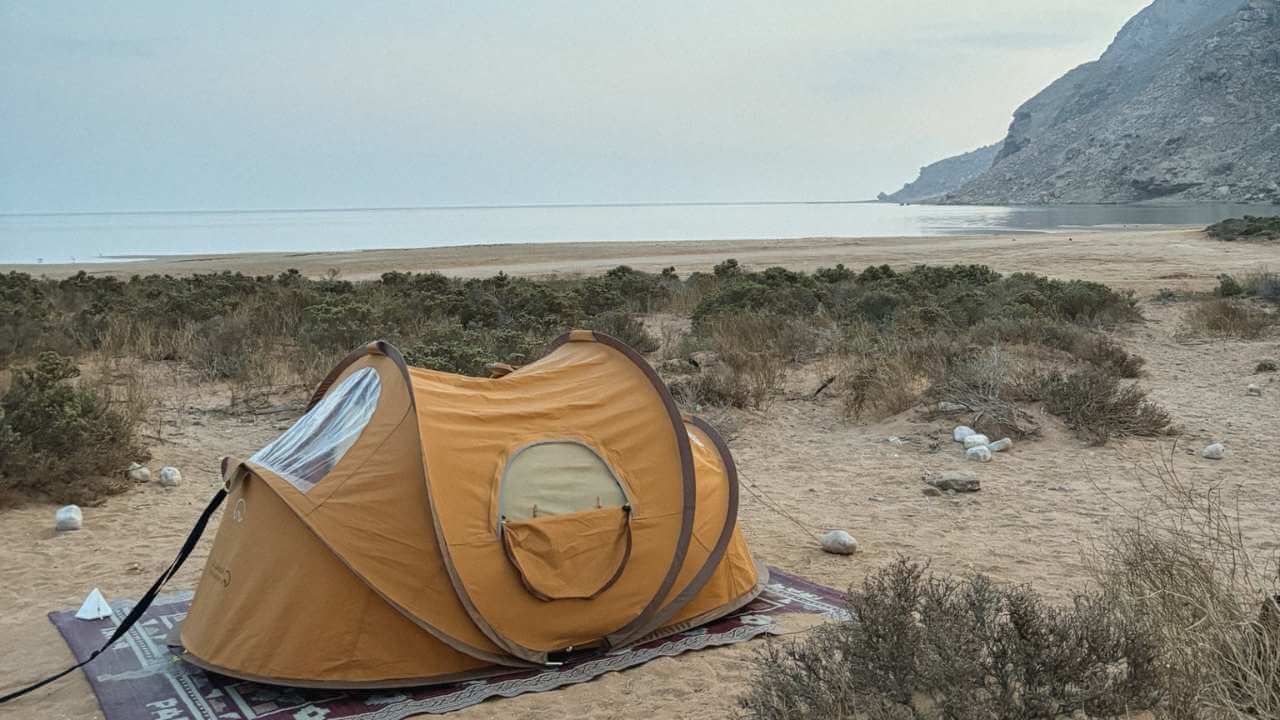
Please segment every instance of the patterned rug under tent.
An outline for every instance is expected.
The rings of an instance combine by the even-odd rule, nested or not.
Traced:
[[[167,649],[166,639],[173,626],[184,618],[191,598],[190,592],[160,597],[128,634],[84,669],[107,720],[155,720],[159,718],[198,720],[399,720],[420,714],[439,714],[461,709],[494,697],[508,697],[551,690],[643,664],[650,660],[714,646],[734,644],[779,631],[777,616],[788,613],[819,614],[835,620],[847,617],[840,592],[771,568],[770,583],[756,600],[720,621],[645,644],[605,654],[586,651],[553,668],[519,671],[479,680],[439,686],[365,692],[292,688],[259,684],[218,675],[177,660]],[[101,645],[132,606],[131,600],[111,602],[114,617],[93,621],[75,619],[73,610],[50,613],[49,617],[80,661]],[[38,703],[38,695],[24,701]]]

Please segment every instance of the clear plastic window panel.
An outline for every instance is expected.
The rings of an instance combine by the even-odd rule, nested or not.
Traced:
[[[305,493],[312,488],[332,470],[356,441],[376,410],[380,392],[380,380],[376,370],[365,367],[353,373],[328,392],[320,401],[279,437],[253,455],[249,460],[277,474]]]

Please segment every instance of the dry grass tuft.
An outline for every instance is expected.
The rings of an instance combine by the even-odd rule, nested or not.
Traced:
[[[816,341],[815,331],[811,326],[795,322],[787,318],[761,313],[741,313],[707,320],[700,328],[700,338],[708,352],[703,354],[703,365],[697,374],[680,379],[673,384],[673,391],[683,403],[697,407],[704,405],[760,409],[784,390],[789,365],[812,354]]]
[[[1266,333],[1277,321],[1276,316],[1262,307],[1244,300],[1223,298],[1196,303],[1189,308],[1184,318],[1185,334],[1205,337],[1255,339]]]
[[[1020,404],[1029,398],[1028,388],[1038,382],[1035,368],[1026,358],[999,346],[994,346],[976,357],[953,364],[938,384],[935,394],[939,400],[963,405],[973,413],[968,425],[993,438],[1011,437],[1024,438],[1039,435],[1040,425]]]
[[[1168,433],[1173,420],[1167,411],[1147,397],[1147,392],[1135,384],[1124,382],[1119,378],[1100,369],[1087,367],[1068,373],[1053,371],[1040,378],[1039,394],[1047,411],[1062,418],[1066,425],[1095,444],[1104,444],[1108,439],[1133,436],[1154,437]]]
[[[1238,515],[1219,487],[1197,487],[1182,480],[1173,469],[1172,453],[1143,475],[1150,502],[1142,508],[1131,508],[1131,524],[1111,535],[1097,557],[1096,576],[1099,584],[1131,622],[1146,626],[1157,644],[1161,660],[1159,667],[1168,698],[1166,716],[1178,720],[1249,720],[1280,717],[1280,579],[1275,552],[1258,552],[1245,538]]]

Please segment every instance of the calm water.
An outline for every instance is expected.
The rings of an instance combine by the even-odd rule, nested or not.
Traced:
[[[1206,225],[1228,217],[1250,214],[1278,214],[1277,206],[1211,205],[1177,206],[954,207],[854,203],[842,204],[783,203],[755,204],[564,206],[362,210],[254,211],[47,215],[0,215],[0,263],[96,261],[122,257],[260,251],[299,252],[476,244],[599,241],[776,238],[815,236],[908,236],[1042,231],[1103,226],[1137,226],[1151,224]]]

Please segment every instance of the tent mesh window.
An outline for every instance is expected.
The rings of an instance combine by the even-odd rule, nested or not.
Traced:
[[[326,394],[321,400],[280,436],[251,457],[250,461],[277,474],[302,492],[307,492],[331,471],[356,441],[376,410],[381,387],[377,370],[367,367],[354,372]]]
[[[608,507],[621,507],[628,504],[628,499],[617,477],[605,461],[590,446],[574,441],[544,441],[527,445],[517,450],[508,462],[502,476],[499,498],[499,509],[502,519],[521,520],[550,515],[557,515]]]

